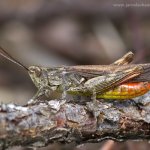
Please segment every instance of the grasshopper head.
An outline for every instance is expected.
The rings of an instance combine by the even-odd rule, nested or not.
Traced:
[[[1,47],[0,48],[0,55],[14,63],[23,68],[27,71],[28,71],[29,74],[32,80],[36,86],[36,87],[40,88],[44,86],[47,86],[48,84],[48,80],[47,73],[46,69],[42,69],[42,68],[36,66],[32,66],[28,68],[20,62],[18,61],[14,58],[8,53],[7,52],[6,50]]]
[[[28,72],[32,80],[36,87],[40,88],[40,87],[48,84],[47,78],[45,78],[45,73],[40,67],[36,66],[31,66],[28,68]]]

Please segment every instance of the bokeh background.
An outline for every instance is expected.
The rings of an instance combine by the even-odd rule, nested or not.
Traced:
[[[81,65],[92,64],[110,64],[130,50],[134,52],[136,56],[135,57],[134,63],[143,63],[150,62],[150,1],[130,0],[86,0],[0,0],[0,45],[8,51],[11,55],[22,63],[27,66],[35,65],[44,66]],[[18,66],[1,57],[0,58],[0,102],[7,103],[25,104],[35,93],[36,89],[29,77],[27,72]],[[89,144],[77,149],[92,150],[90,149],[101,150],[149,150],[150,146],[147,141],[143,142],[137,142],[129,141],[121,143],[115,143],[111,141],[108,141],[97,144]],[[56,145],[51,145],[47,148],[41,148],[44,150],[48,149],[57,150],[61,149],[63,147]]]

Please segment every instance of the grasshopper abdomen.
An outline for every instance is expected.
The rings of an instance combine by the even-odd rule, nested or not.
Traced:
[[[100,95],[97,95],[97,98],[112,99],[119,99],[117,100],[129,99],[137,97],[143,95],[149,91],[150,89],[150,83],[146,82],[138,82],[136,83],[125,83],[115,88],[104,93]]]

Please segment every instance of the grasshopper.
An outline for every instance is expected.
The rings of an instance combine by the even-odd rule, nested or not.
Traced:
[[[131,65],[128,64],[133,60],[133,53],[129,52],[117,61],[110,65],[97,65],[73,66],[51,67],[47,67],[31,66],[28,68],[15,59],[7,53],[4,49],[0,47],[0,55],[1,55],[16,64],[24,68],[28,73],[38,90],[36,94],[33,97],[31,103],[34,103],[38,101],[40,97],[44,95],[49,98],[52,92],[62,93],[62,99],[65,99],[67,93],[68,94],[86,96],[91,96],[94,101],[97,98],[122,100],[136,97],[144,94],[149,91],[150,87],[149,82],[140,80],[140,77],[144,71],[143,65],[144,67],[147,64]]]

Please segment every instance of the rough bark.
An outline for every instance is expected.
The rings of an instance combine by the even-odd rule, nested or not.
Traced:
[[[135,101],[131,100],[121,101],[99,101],[95,106],[93,102],[88,102],[86,106],[77,104],[69,103],[60,103],[63,101],[54,100],[41,102],[41,103],[30,106],[19,106],[12,104],[1,104],[0,109],[0,142],[1,148],[5,149],[7,147],[15,145],[27,146],[40,147],[45,146],[53,142],[67,143],[74,142],[80,144],[87,142],[98,142],[108,138],[121,141],[131,139],[150,139],[150,103],[149,92],[145,95],[135,99]],[[93,109],[94,114],[89,111],[89,107],[92,111]]]

